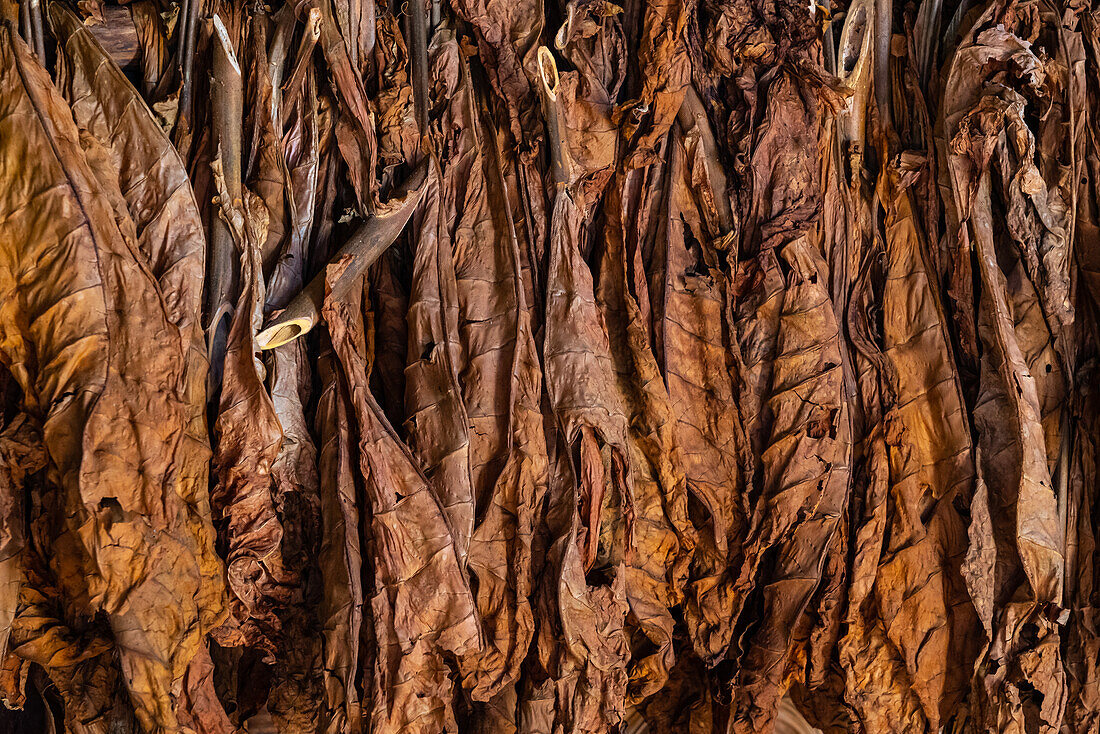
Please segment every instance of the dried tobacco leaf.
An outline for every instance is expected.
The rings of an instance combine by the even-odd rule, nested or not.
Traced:
[[[318,451],[319,493],[321,523],[325,530],[318,555],[324,591],[318,611],[323,635],[323,672],[325,689],[320,730],[326,734],[338,732],[357,732],[362,730],[358,667],[361,628],[363,623],[363,550],[360,535],[361,520],[357,505],[358,496],[354,470],[354,439],[350,430],[350,399],[343,379],[335,368],[335,354],[330,350],[320,356],[318,371],[323,387],[315,413],[317,433],[320,437]]]
[[[177,702],[184,675],[202,644],[202,636],[222,620],[225,599],[202,478],[208,455],[204,445],[188,436],[191,417],[185,344],[142,253],[117,225],[108,196],[84,156],[72,116],[46,74],[8,27],[0,28],[4,145],[3,241],[9,245],[3,325],[4,363],[20,383],[29,413],[41,423],[50,465],[49,484],[64,497],[64,511],[50,532],[49,563],[64,596],[80,602],[69,609],[85,618],[102,611],[119,646],[120,667],[138,718],[147,729],[178,727]]]
[[[370,726],[381,730],[436,731],[455,729],[449,693],[450,685],[443,653],[463,655],[481,643],[471,591],[461,568],[454,538],[444,510],[407,447],[402,445],[370,391],[361,301],[348,303],[328,300],[323,311],[347,384],[359,434],[358,462],[364,481],[370,517],[370,552],[374,567],[374,587],[369,593],[375,644],[371,686],[363,692],[371,697]]]
[[[460,56],[458,45],[442,31],[433,50],[434,72],[455,102],[441,122],[439,149],[453,151],[445,165],[445,193],[439,202],[443,221],[438,233],[453,255],[457,340],[464,370],[457,377],[469,430],[469,479],[474,513],[467,560],[486,646],[461,662],[464,681],[475,701],[488,701],[517,679],[535,629],[529,596],[533,587],[531,548],[537,509],[545,491],[547,460],[540,407],[541,373],[526,303],[518,244],[506,218],[507,207],[493,208],[504,197],[495,142],[486,138],[469,69]]]
[[[670,188],[665,238],[661,314],[656,329],[670,401],[674,407],[676,439],[692,504],[691,518],[698,531],[689,589],[684,609],[695,652],[708,661],[721,657],[731,642],[736,621],[733,590],[749,520],[745,509],[746,482],[742,460],[745,437],[735,405],[733,366],[726,347],[730,334],[725,310],[731,284],[721,266],[721,253],[708,236],[696,195],[716,192],[691,188],[695,165],[689,166],[684,137],[674,133],[671,145]],[[697,158],[692,164],[708,165],[716,161]]]

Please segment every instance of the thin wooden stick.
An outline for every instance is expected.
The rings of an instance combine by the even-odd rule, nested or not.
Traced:
[[[243,110],[243,77],[230,39],[221,18],[215,14],[212,21],[214,41],[211,82],[211,109],[215,144],[231,206],[242,198],[242,142]],[[236,249],[228,224],[216,217],[212,226],[210,256],[208,260],[208,287],[206,294],[207,332],[212,390],[220,383],[221,368],[233,305],[230,298],[235,289],[235,270],[234,265]]]
[[[875,27],[875,14],[876,0],[856,0],[849,8],[841,35],[836,74],[852,91],[838,117],[839,139],[842,154],[846,154],[844,172],[850,183],[854,171],[862,168],[863,152],[866,145],[866,120],[873,75],[876,71],[875,57],[877,53]]]
[[[45,47],[45,35],[41,0],[28,0],[28,12],[30,27],[30,37],[31,45],[41,64],[46,64]]]
[[[553,53],[545,46],[540,46],[537,53],[539,76],[539,88],[544,110],[544,117],[546,122],[553,180],[557,188],[562,189],[568,187],[573,181],[573,166],[565,133],[565,126],[558,100],[559,75]]]
[[[892,105],[890,71],[889,63],[890,57],[890,45],[892,36],[893,0],[875,0],[874,5],[875,32],[874,55],[874,86],[880,124],[887,130],[892,124]]]
[[[22,0],[19,4],[19,14],[21,34],[24,41],[33,48],[33,30],[30,18],[30,4],[29,0]]]
[[[182,24],[179,49],[181,76],[181,87],[179,103],[179,118],[186,120],[189,127],[192,121],[194,61],[198,18],[202,0],[184,0],[185,5],[182,11],[186,15],[181,19]]]
[[[408,23],[410,34],[409,54],[412,65],[412,80],[415,108],[419,130],[422,136],[427,133],[428,109],[428,43],[429,11],[425,0],[409,0],[409,10]]]

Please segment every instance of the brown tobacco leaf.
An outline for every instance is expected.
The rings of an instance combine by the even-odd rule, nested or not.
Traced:
[[[738,396],[747,438],[751,447],[753,475],[757,472],[771,416],[766,401],[777,345],[779,314],[783,304],[784,284],[775,249],[766,248],[753,258],[739,262],[734,285],[736,302],[734,315],[741,357],[738,386]]]
[[[1096,586],[1095,547],[1095,531],[1091,524],[1096,512],[1094,488],[1096,473],[1096,445],[1094,440],[1084,436],[1095,436],[1096,397],[1095,378],[1081,382],[1075,412],[1088,418],[1081,422],[1094,428],[1083,431],[1073,459],[1070,487],[1074,490],[1070,495],[1074,504],[1068,508],[1069,528],[1077,533],[1078,545],[1075,549],[1076,562],[1070,568],[1074,572],[1068,576],[1067,585],[1074,591],[1067,595],[1074,609],[1067,624],[1066,662],[1068,697],[1065,728],[1074,732],[1084,732],[1100,723],[1100,704],[1094,692],[1098,673],[1096,652],[1098,643],[1096,610],[1092,600]],[[1080,308],[1078,313],[1085,321],[1091,321],[1088,308]],[[1087,299],[1080,299],[1083,307]]]
[[[319,40],[339,99],[341,112],[337,125],[336,134],[340,152],[348,168],[347,173],[352,184],[361,210],[365,212],[372,211],[376,203],[377,187],[374,170],[377,156],[377,145],[374,121],[368,103],[359,71],[353,64],[335,17],[332,0],[319,0],[318,5],[321,15]]]
[[[511,139],[501,151],[502,158],[511,159],[506,176],[516,178],[510,189],[514,197],[512,218],[522,245],[521,251],[530,270],[536,294],[527,302],[537,309],[541,305],[549,231],[550,205],[544,186],[544,167],[542,160],[546,150],[543,121],[539,117],[537,51],[546,23],[546,7],[542,0],[518,0],[514,2],[500,3],[489,0],[461,0],[452,4],[456,16],[472,26],[480,63],[493,90],[504,103],[503,118]]]
[[[958,53],[952,67],[952,76],[971,74],[978,64],[988,64],[993,58],[1013,61],[1015,79],[1001,74],[983,90],[963,89],[946,101],[946,122],[951,138],[949,161],[954,179],[956,205],[967,228],[961,234],[976,251],[982,288],[982,313],[988,320],[989,349],[1005,382],[1015,387],[1003,390],[1009,399],[1021,455],[1019,502],[1034,511],[1019,518],[1021,539],[1028,538],[1027,548],[1019,548],[1022,563],[1037,600],[1055,600],[1059,595],[1062,574],[1051,572],[1062,564],[1054,562],[1049,553],[1060,556],[1060,532],[1051,528],[1044,498],[1053,500],[1042,430],[1027,430],[1041,421],[1036,382],[1028,369],[1008,298],[1007,277],[996,258],[997,243],[992,229],[990,195],[994,186],[989,168],[1003,127],[1016,121],[1027,100],[1006,84],[1015,82],[1026,88],[1043,84],[1040,63],[1023,40],[1000,28],[983,31]]]
[[[668,683],[661,695],[651,698],[640,707],[648,730],[654,734],[707,734],[719,730],[717,718],[721,715],[715,711],[716,705],[709,693],[707,673],[699,661],[690,657],[683,657],[670,672]]]
[[[310,630],[314,618],[307,598],[310,570],[320,526],[316,445],[310,431],[307,412],[313,383],[313,371],[305,341],[297,340],[272,350],[269,371],[269,386],[273,407],[283,433],[283,443],[272,467],[276,509],[283,528],[282,553],[286,565],[296,570],[297,578],[284,621],[284,648],[290,653],[276,662],[271,698],[267,706],[280,730],[290,732],[316,729],[320,697],[318,662],[320,638]],[[310,62],[315,39],[307,31],[288,85],[294,93],[282,97],[283,110],[276,117],[288,118],[290,124],[281,137],[282,159],[287,171],[286,201],[287,231],[265,291],[267,305],[278,308],[286,304],[306,283],[311,228],[315,215],[319,165],[317,104],[313,66]]]
[[[202,285],[205,262],[205,243],[200,214],[181,159],[129,82],[75,15],[55,2],[50,7],[52,23],[60,41],[58,83],[69,102],[78,127],[94,138],[108,153],[135,230],[138,245],[161,288],[170,316],[180,331],[188,355],[189,399],[195,411],[191,431],[198,442],[206,444],[205,401],[206,350],[200,320]],[[195,481],[205,485],[205,473]]]
[[[768,403],[774,361],[779,347],[779,321],[784,291],[779,254],[783,244],[796,238],[798,232],[807,230],[818,215],[821,197],[818,167],[814,154],[817,144],[818,102],[805,100],[798,80],[789,75],[782,75],[769,90],[766,113],[767,124],[763,125],[751,155],[752,198],[744,217],[746,229],[741,233],[742,249],[750,256],[739,263],[737,290],[737,329],[744,366],[741,377],[741,408],[755,461],[759,464],[764,453],[774,417]]]
[[[994,59],[1012,60],[1012,73],[998,73],[985,86],[961,85],[945,102],[945,123],[950,142],[948,160],[952,176],[954,201],[961,223],[960,244],[974,250],[980,290],[978,329],[983,348],[980,400],[974,414],[985,464],[998,551],[996,580],[995,599],[1007,599],[1022,585],[1026,600],[1007,604],[995,614],[988,656],[997,671],[979,679],[978,709],[982,720],[1005,730],[1023,730],[1026,720],[1037,716],[1044,730],[1054,730],[1063,717],[1065,694],[1056,617],[1062,595],[1064,537],[1042,429],[1038,381],[1030,370],[1015,323],[1006,277],[997,254],[1000,238],[993,228],[994,207],[992,166],[1000,132],[1026,102],[1010,85],[1032,90],[1044,81],[1038,59],[1024,41],[1002,27],[984,30],[980,19],[955,58],[948,79],[971,75]],[[1021,689],[1038,691],[1039,696],[1019,695]],[[1024,575],[1017,581],[1006,575],[1014,570]],[[1020,636],[1025,625],[1033,634]],[[1000,201],[1011,201],[1004,191]]]
[[[1089,367],[1078,367],[1075,394],[1069,403],[1077,426],[1067,486],[1067,559],[1066,601],[1070,609],[1065,646],[1068,696],[1065,729],[1074,732],[1084,732],[1100,724],[1100,700],[1095,694],[1100,668],[1096,654],[1098,634],[1095,592],[1097,588],[1096,541],[1096,487],[1097,471],[1096,418],[1100,413],[1097,409],[1097,382],[1096,364],[1094,359]],[[1077,209],[1073,247],[1077,287],[1076,305],[1078,314],[1079,354],[1097,353],[1097,271],[1097,190],[1096,117],[1086,114],[1080,119],[1085,145],[1077,159],[1088,174],[1080,176],[1081,186],[1075,201]],[[1086,101],[1096,95],[1095,70],[1100,37],[1095,18],[1087,15],[1080,24],[1087,52],[1084,73],[1087,82],[1077,87]]]
[[[275,507],[283,532],[280,551],[285,565],[296,571],[286,610],[281,616],[283,631],[281,646],[285,652],[276,660],[273,684],[268,708],[280,730],[289,732],[315,729],[320,701],[315,659],[319,654],[319,639],[307,631],[312,624],[312,615],[305,598],[307,577],[319,528],[317,453],[310,431],[305,407],[309,402],[313,376],[303,340],[296,340],[273,350],[269,374],[272,405],[283,435],[283,441],[271,469],[274,487]]]
[[[622,575],[617,573],[609,584],[591,585],[585,577],[583,547],[586,519],[578,510],[582,503],[574,479],[559,477],[551,480],[547,508],[548,530],[555,539],[547,552],[538,612],[539,623],[538,660],[549,678],[529,685],[520,706],[522,716],[519,731],[529,734],[541,734],[558,731],[584,733],[606,731],[623,717],[628,678],[625,667],[630,653],[624,629],[628,608]],[[583,441],[592,444],[591,431],[585,427]]]
[[[564,121],[564,137],[568,146],[569,158],[579,168],[575,172],[579,179],[573,186],[574,193],[588,208],[596,203],[616,169],[618,152],[618,131],[612,121],[612,102],[623,81],[622,68],[609,68],[624,44],[621,29],[604,3],[574,3],[569,6],[569,18],[555,37],[555,46],[581,71],[560,73],[556,93]]]
[[[546,684],[556,697],[555,726],[571,732],[599,731],[620,721],[626,696],[628,648],[623,629],[627,608],[621,559],[610,569],[611,583],[590,585],[584,575],[597,561],[604,502],[616,502],[626,519],[627,535],[621,542],[629,543],[634,503],[627,439],[627,419],[616,386],[608,336],[593,291],[592,273],[582,258],[577,240],[583,215],[566,189],[560,190],[552,214],[544,348],[547,392],[567,450],[574,458],[572,475],[552,478],[549,514],[553,544],[548,553],[543,615],[554,615],[541,623],[539,647],[541,663],[554,678]],[[563,631],[564,638],[556,639],[551,624]]]
[[[77,7],[85,17],[89,25],[103,24],[105,22],[104,11],[105,5],[104,0],[78,0]]]
[[[285,239],[288,214],[286,210],[288,174],[281,143],[282,134],[279,97],[274,87],[279,81],[286,58],[268,58],[267,19],[261,14],[255,14],[252,19],[247,41],[249,46],[247,55],[242,52],[241,57],[250,60],[245,87],[252,91],[245,126],[251,129],[252,143],[244,170],[245,180],[254,193],[262,200],[268,213],[268,223],[265,240],[261,244],[261,259],[265,274],[270,272]],[[286,53],[285,46],[281,51],[281,55]]]
[[[558,186],[551,226],[545,346],[546,372],[551,404],[573,461],[573,475],[555,477],[550,528],[557,536],[550,559],[559,580],[558,621],[568,640],[580,633],[583,644],[550,642],[553,621],[546,620],[540,630],[540,660],[552,677],[559,708],[568,700],[576,711],[570,716],[556,715],[557,725],[572,731],[598,730],[621,720],[624,702],[638,702],[663,686],[673,661],[673,621],[668,609],[679,600],[691,546],[682,476],[671,461],[672,437],[667,394],[648,343],[638,305],[626,290],[621,219],[608,222],[597,303],[591,273],[581,256],[583,217],[595,206],[608,173],[600,147],[611,143],[600,127],[581,126],[581,119],[599,119],[599,78],[587,77],[588,99],[577,99],[575,79],[545,65],[542,70],[547,115],[560,116],[551,138]],[[629,609],[635,624],[657,650],[631,661],[626,643],[633,630],[625,628],[621,610]],[[611,583],[592,586],[579,573],[595,566]],[[613,638],[597,645],[590,623],[614,629]],[[596,615],[594,605],[603,600],[604,608]],[[562,601],[567,589],[575,602]],[[617,198],[611,209],[620,217]],[[553,58],[542,52],[548,65]]]
[[[50,463],[50,482],[64,498],[64,514],[53,528],[49,561],[67,598],[82,601],[71,609],[83,616],[103,612],[119,645],[121,666],[138,719],[147,728],[177,729],[176,701],[184,674],[200,647],[202,635],[222,620],[224,596],[203,489],[196,481],[205,474],[206,450],[187,436],[191,419],[184,341],[136,244],[124,236],[80,147],[78,133],[67,107],[26,47],[5,27],[0,28],[0,118],[5,187],[0,206],[4,243],[21,246],[9,253],[2,324],[3,360],[19,381],[30,414],[41,422]]]
[[[669,610],[680,602],[695,539],[687,515],[687,495],[683,472],[675,450],[675,436],[670,399],[649,342],[638,303],[629,292],[623,245],[623,221],[626,217],[614,189],[608,197],[608,225],[604,231],[604,249],[597,295],[610,340],[618,390],[629,418],[629,464],[633,482],[631,505],[623,507],[623,576],[633,621],[657,649],[653,654],[635,655],[631,662],[628,704],[634,704],[657,692],[664,685],[675,659],[673,649],[674,621]]]
[[[440,149],[453,151],[445,162],[444,224],[439,233],[453,253],[456,294],[457,337],[463,359],[458,379],[468,421],[470,482],[476,515],[469,543],[468,565],[486,646],[461,662],[465,685],[474,701],[489,701],[505,686],[516,681],[533,636],[531,548],[537,509],[546,491],[546,450],[540,406],[542,377],[526,302],[518,243],[507,219],[507,207],[493,205],[504,200],[495,142],[486,138],[494,133],[482,126],[469,68],[459,54],[459,47],[441,30],[434,53],[436,80],[453,102],[440,124]]]
[[[951,717],[962,699],[978,645],[973,633],[975,618],[959,569],[968,545],[964,520],[955,507],[969,504],[974,471],[965,409],[947,337],[942,327],[946,320],[931,281],[927,247],[915,223],[907,194],[885,180],[883,189],[895,200],[886,213],[887,263],[883,291],[883,353],[891,398],[885,420],[890,470],[891,511],[875,588],[882,625],[903,658],[931,728]]]
[[[372,109],[378,118],[378,141],[380,158],[387,164],[414,159],[419,149],[420,134],[413,97],[413,89],[408,79],[409,56],[398,20],[390,11],[378,7],[377,30],[378,40],[375,53],[379,91],[371,100]]]
[[[840,663],[843,667],[845,678],[845,699],[855,713],[854,717],[866,731],[898,732],[928,730],[920,700],[913,690],[905,665],[884,632],[881,622],[858,617],[849,621],[847,635],[840,641]]]
[[[1021,253],[1015,268],[1005,268],[1017,338],[1025,361],[1035,381],[1050,470],[1053,477],[1063,446],[1063,403],[1068,382],[1064,364],[1065,352],[1074,350],[1075,345],[1069,341],[1074,312],[1068,296],[1065,260],[1068,254],[1066,240],[1069,223],[1061,191],[1055,186],[1048,188],[1035,164],[1036,141],[1021,114],[1022,97],[1006,110],[1005,141],[997,145],[994,158],[1008,202],[1007,231]]]
[[[169,29],[159,10],[157,3],[152,0],[140,0],[129,4],[129,8],[138,43],[141,68],[140,92],[162,128],[169,133],[176,122],[179,104],[179,79],[169,39]]]
[[[287,602],[287,586],[292,579],[281,555],[282,526],[275,510],[272,470],[283,440],[282,429],[271,398],[264,384],[265,372],[254,338],[261,324],[264,297],[260,253],[266,235],[267,213],[259,197],[246,189],[244,201],[232,199],[225,186],[220,161],[214,161],[214,177],[220,193],[220,212],[240,252],[242,289],[230,324],[217,418],[214,425],[216,440],[213,463],[218,477],[211,500],[227,550],[226,555],[228,583],[234,597],[233,612],[240,629],[224,628],[220,634],[222,645],[252,644],[270,656],[275,653],[280,625],[277,609]]]
[[[158,100],[155,96],[170,68],[171,56],[168,44],[167,31],[159,15],[156,3],[151,0],[140,0],[130,3],[129,8],[136,32],[140,51],[140,60],[142,69],[141,90],[142,96],[151,104]]]
[[[887,518],[889,481],[885,439],[881,428],[875,427],[864,440],[864,449],[868,455],[867,477],[860,477],[854,487],[863,504],[862,513],[851,518],[857,530],[850,542],[854,548],[854,562],[849,574],[848,609],[845,618],[846,630],[838,641],[837,654],[844,678],[842,698],[852,715],[868,731],[898,732],[926,729],[927,725],[920,700],[913,690],[905,664],[886,635],[883,622],[878,616],[873,589],[881,556]],[[877,385],[879,376],[869,370],[862,382]]]
[[[628,167],[633,168],[655,163],[658,144],[673,124],[681,106],[687,86],[691,78],[691,66],[687,43],[687,26],[696,6],[696,1],[677,2],[670,0],[656,0],[644,4],[643,26],[638,49],[638,61],[642,82],[640,99],[621,106],[616,112],[624,128],[624,137],[629,143],[631,152],[627,154],[625,162]]]
[[[854,380],[859,399],[854,421],[857,428],[855,456],[863,455],[863,464],[855,462],[848,520],[853,529],[847,543],[852,548],[843,631],[836,644],[840,670],[827,672],[823,686],[810,679],[806,687],[814,686],[800,706],[802,712],[845,725],[838,731],[856,730],[898,732],[928,729],[928,724],[905,661],[886,631],[891,618],[879,613],[877,583],[888,592],[899,585],[908,590],[908,573],[918,574],[914,584],[920,585],[927,579],[919,574],[943,574],[934,567],[906,568],[880,579],[880,571],[889,523],[898,524],[892,513],[889,430],[895,450],[905,429],[893,415],[887,422],[887,408],[894,405],[899,376],[890,369],[893,362],[886,353],[909,358],[907,335],[916,334],[918,346],[935,345],[934,300],[921,261],[921,244],[905,195],[888,186],[892,179],[881,181],[886,212],[885,235],[888,262],[885,274],[870,257],[879,245],[869,227],[870,213],[861,201],[864,191],[859,181],[848,180],[846,167],[829,165],[825,199],[826,235],[833,247],[833,261],[842,272],[833,274],[834,283],[851,281],[848,322]],[[905,365],[900,374],[905,390],[918,393],[927,386],[919,378],[944,367],[943,355],[928,366]],[[891,318],[884,317],[881,332],[873,317],[880,300],[884,308],[889,302]],[[918,620],[917,631],[943,624],[939,615]],[[841,148],[851,131],[838,124],[836,144]],[[902,504],[901,520],[911,519],[911,510]],[[891,333],[890,345],[882,342],[885,331]],[[910,456],[920,450],[908,444]],[[913,325],[899,315],[916,318]],[[960,672],[964,677],[971,668],[963,667]],[[928,401],[918,402],[918,412]],[[818,723],[826,732],[835,730]]]
[[[321,354],[318,367],[322,388],[315,415],[316,431],[320,438],[318,457],[320,514],[324,529],[318,557],[324,590],[318,613],[323,633],[323,672],[325,691],[319,731],[325,734],[362,731],[362,701],[359,693],[360,637],[363,624],[363,547],[360,534],[363,521],[360,517],[354,469],[354,439],[351,432],[350,401],[345,382],[336,369],[335,355],[330,348]]]
[[[12,648],[18,657],[41,665],[62,698],[67,728],[75,734],[106,734],[113,730],[132,731],[137,728],[134,713],[127,704],[119,671],[112,654],[114,645],[105,624],[83,624],[74,628],[66,625],[63,596],[60,590],[45,579],[40,559],[36,558],[28,567],[20,598],[20,612],[12,631]]]
[[[735,588],[735,613],[739,613],[752,586],[760,586],[762,608],[760,626],[747,629],[734,691],[736,708],[730,715],[733,731],[754,731],[769,727],[788,681],[784,680],[793,642],[805,611],[818,586],[848,498],[852,447],[850,404],[844,400],[841,337],[829,288],[829,270],[812,235],[818,220],[823,185],[818,168],[810,156],[824,105],[808,95],[799,77],[783,75],[769,88],[766,126],[753,153],[754,198],[744,242],[760,253],[746,265],[740,290],[747,295],[737,319],[746,376],[742,395],[747,432],[760,466],[756,482],[760,492],[753,508],[743,564]],[[766,553],[774,562],[763,563]]]
[[[281,160],[286,169],[285,197],[288,229],[266,287],[267,305],[271,308],[282,308],[303,288],[309,273],[310,237],[317,211],[321,171],[321,132],[319,116],[316,73],[312,59],[315,40],[312,23],[302,41],[278,111],[278,131],[281,137]]]
[[[783,675],[794,628],[820,582],[825,559],[834,539],[849,491],[851,443],[847,404],[841,400],[842,386],[839,334],[831,300],[825,288],[829,273],[820,255],[803,236],[786,245],[780,255],[790,271],[779,319],[778,338],[768,408],[774,418],[769,445],[761,455],[763,492],[757,507],[746,553],[745,573],[757,574],[762,553],[774,548],[777,553],[774,571],[761,578],[764,609],[762,625],[747,639],[736,682],[737,709],[733,724],[736,731],[757,731],[770,725],[783,690]]]
[[[462,360],[458,338],[458,301],[454,254],[448,242],[448,220],[454,216],[450,210],[460,182],[449,169],[445,178],[437,164],[429,180],[421,209],[414,215],[410,225],[413,232],[418,232],[407,318],[408,344],[405,391],[407,417],[405,427],[410,447],[418,459],[446,513],[460,564],[465,567],[474,521],[474,496],[471,481],[469,421],[462,399],[458,370]]]
[[[510,130],[517,143],[530,148],[532,155],[537,153],[541,130],[536,128],[538,110],[536,52],[543,29],[545,12],[542,0],[521,0],[503,5],[477,0],[462,0],[455,5],[455,12],[474,28],[479,48],[479,55],[493,87],[507,105]]]
[[[354,68],[361,70],[369,66],[371,55],[375,45],[375,4],[358,0],[336,0],[336,15],[350,60]]]
[[[735,622],[732,589],[748,524],[744,505],[745,481],[741,459],[744,437],[736,407],[733,377],[727,347],[731,324],[726,323],[727,275],[719,266],[719,253],[709,241],[694,197],[683,139],[674,133],[671,151],[669,207],[665,227],[664,282],[659,292],[661,317],[657,324],[657,341],[662,352],[663,370],[675,418],[675,433],[692,506],[692,521],[699,533],[684,610],[695,653],[709,661],[723,654],[731,641]]]
[[[860,523],[846,634],[839,647],[847,678],[844,698],[870,730],[899,731],[938,726],[958,714],[980,642],[974,632],[975,618],[960,569],[967,544],[965,521],[956,508],[968,506],[973,475],[967,417],[935,284],[928,246],[901,180],[903,172],[891,166],[880,176],[878,194],[885,210],[885,261],[881,265],[862,253],[846,267],[858,269],[856,295],[849,309],[849,325],[853,327],[864,403],[865,449],[871,456]],[[848,221],[841,223],[835,246],[843,247],[842,233],[868,238],[862,248],[870,248],[869,215],[840,198]],[[839,189],[859,193],[857,182],[837,181]],[[881,302],[882,326],[874,324],[874,310]],[[854,128],[842,124],[840,134],[850,136]],[[848,177],[843,165],[835,177]],[[883,671],[876,678],[863,671]]]
[[[204,241],[199,214],[181,160],[126,78],[74,15],[57,4],[51,7],[52,23],[63,45],[59,66],[59,81],[70,102],[77,123],[86,134],[82,141],[91,162],[93,155],[92,138],[103,161],[96,169],[97,176],[110,175],[112,185],[125,190],[125,202],[119,202],[119,212],[125,211],[124,231],[132,232],[164,294],[170,317],[178,328],[188,357],[186,398],[191,410],[187,438],[204,457],[209,454],[206,424],[206,357],[199,317],[204,259]],[[227,731],[229,726],[209,679],[192,675],[189,669],[177,711],[183,725],[200,726],[209,731]],[[192,479],[203,515],[209,517],[206,458]],[[221,564],[213,556],[208,563],[215,583],[221,584]],[[201,647],[192,667],[208,653]]]
[[[23,556],[26,539],[24,494],[28,476],[45,468],[47,459],[42,437],[25,415],[17,415],[0,428],[0,655],[8,657],[11,628],[19,606],[20,592],[24,579]]]
[[[374,564],[374,587],[369,591],[376,645],[371,684],[364,694],[371,696],[370,727],[380,731],[434,732],[455,730],[445,653],[462,656],[481,644],[473,598],[459,562],[454,539],[443,509],[407,448],[400,441],[368,388],[369,376],[361,299],[351,303],[326,299],[323,312],[347,383],[359,436],[358,461],[370,510],[369,552]]]

